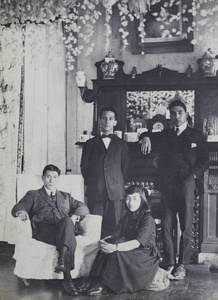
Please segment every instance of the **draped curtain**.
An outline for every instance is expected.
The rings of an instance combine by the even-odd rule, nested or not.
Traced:
[[[65,172],[65,160],[66,143],[65,139],[66,117],[65,90],[65,56],[61,30],[61,23],[56,22],[47,24],[27,24],[24,26],[0,27],[0,128],[0,203],[1,207],[0,214],[0,241],[6,241],[10,243],[16,243],[16,238],[14,235],[14,219],[11,215],[11,209],[18,199],[16,199],[16,176],[19,172],[35,174],[41,174],[43,167],[47,164],[52,163],[57,165],[61,170],[63,175]]]
[[[13,221],[11,215],[11,207],[16,203],[16,181],[17,159],[17,147],[18,131],[20,95],[21,70],[22,58],[22,32],[20,28],[6,28],[0,26],[0,208],[0,241],[8,241],[13,239]]]
[[[56,23],[48,25],[30,24],[26,27],[24,74],[25,72],[24,97],[24,173],[41,174],[43,167],[49,163],[56,164],[61,170],[63,175],[65,172],[65,125],[66,121],[65,102],[65,71],[64,50],[61,35],[61,24]]]

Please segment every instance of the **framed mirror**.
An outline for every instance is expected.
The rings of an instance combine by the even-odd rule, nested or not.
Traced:
[[[158,91],[127,91],[127,98],[126,102],[127,108],[127,125],[126,123],[127,132],[138,132],[139,134],[145,131],[161,131],[166,128],[171,126],[170,120],[170,116],[168,108],[169,105],[175,98],[180,99],[185,103],[190,117],[189,122],[192,127],[194,123],[194,114],[195,92],[194,90],[160,90]]]
[[[143,17],[143,20],[137,19],[133,22],[131,30],[132,45],[132,53],[135,54],[157,53],[190,52],[194,51],[194,47],[191,42],[193,38],[193,32],[192,28],[193,16],[191,12],[193,0],[186,0],[170,1],[160,0],[158,1],[152,1],[147,12]]]

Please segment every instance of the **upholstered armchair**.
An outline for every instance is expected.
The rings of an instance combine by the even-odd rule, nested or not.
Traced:
[[[23,222],[18,218],[16,218],[17,241],[15,247],[14,259],[16,260],[14,274],[23,279],[25,284],[29,286],[28,279],[63,279],[63,274],[59,274],[54,272],[55,267],[57,263],[58,255],[55,246],[49,245],[39,241],[32,239],[32,233],[30,221]],[[75,268],[71,272],[72,278],[77,278],[87,276],[91,270],[92,264],[98,252],[98,242],[100,238],[102,217],[95,215],[87,215],[80,223],[83,230],[82,235],[76,236],[77,244],[75,255]],[[76,200],[84,201],[84,183],[81,175],[61,175],[58,184],[58,189],[64,191],[69,192]],[[28,190],[40,188],[42,185],[41,176],[29,175],[22,175],[17,176],[17,197],[19,201],[22,198]]]

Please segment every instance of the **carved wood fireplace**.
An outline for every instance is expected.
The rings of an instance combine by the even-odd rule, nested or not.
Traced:
[[[171,126],[169,118],[166,114],[161,114],[161,109],[167,108],[167,101],[173,97],[173,93],[180,93],[190,107],[190,113],[194,121],[193,126],[198,129],[206,132],[205,121],[208,115],[213,115],[218,117],[218,77],[203,77],[200,71],[191,74],[181,73],[175,70],[168,69],[159,65],[154,69],[137,74],[125,74],[123,71],[124,62],[116,60],[119,66],[119,69],[114,79],[103,79],[100,67],[102,61],[96,63],[97,71],[97,79],[93,80],[94,110],[93,131],[96,135],[99,131],[98,122],[99,113],[102,107],[111,106],[115,108],[118,122],[116,130],[122,131],[123,139],[125,133],[130,131],[129,122],[131,122],[130,118],[134,117],[135,127],[138,132],[145,130],[162,130],[163,128]],[[205,193],[195,200],[195,210],[193,222],[193,235],[192,262],[195,263],[199,260],[203,260],[209,257],[205,254],[212,253],[218,255],[218,161],[218,142],[208,142],[210,153],[210,169],[205,174]],[[154,145],[151,154],[145,156],[140,153],[140,145],[136,142],[129,142],[131,157],[129,169],[126,181],[127,185],[138,183],[151,189],[150,203],[154,218],[159,219],[160,192],[154,189],[155,181],[155,176],[158,157],[158,144]],[[156,115],[151,115],[152,106],[148,99],[148,93],[154,93],[157,101]],[[134,93],[144,95],[142,100],[148,108],[141,108],[136,100],[134,107]],[[158,230],[158,244],[161,249],[162,246],[160,232]],[[166,96],[162,97],[161,104],[158,102],[161,97],[159,93]],[[217,180],[217,184],[211,185],[211,181]],[[159,222],[156,229],[160,230]],[[130,115],[130,105],[133,109]],[[178,234],[176,231],[175,237],[176,239]],[[132,102],[128,100],[133,98]],[[135,132],[135,128],[131,131]],[[135,114],[133,117],[134,108]]]

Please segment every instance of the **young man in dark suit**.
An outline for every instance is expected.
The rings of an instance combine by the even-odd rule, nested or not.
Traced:
[[[32,237],[37,240],[56,246],[59,256],[58,263],[55,269],[57,273],[63,272],[64,276],[63,285],[65,292],[70,295],[76,295],[78,294],[71,277],[70,270],[74,269],[74,255],[76,247],[76,241],[75,237],[77,228],[76,224],[82,216],[89,214],[89,210],[85,204],[76,200],[68,193],[57,190],[56,186],[60,173],[59,168],[53,165],[48,165],[43,169],[42,178],[44,185],[41,189],[28,191],[26,195],[12,208],[12,215],[15,217],[19,217],[23,222],[30,218],[32,229]]]
[[[86,193],[87,199],[87,204],[91,212],[91,213],[103,216],[102,227],[102,238],[112,233],[121,218],[122,212],[122,199],[124,199],[125,193],[124,180],[129,161],[129,150],[126,142],[113,134],[114,128],[117,124],[115,110],[111,107],[106,107],[101,110],[99,123],[100,127],[100,134],[86,142],[84,146],[81,161],[81,171],[87,187]]]
[[[188,116],[185,104],[179,100],[174,100],[169,106],[171,120],[173,125],[173,129],[167,129],[159,133],[144,133],[140,136],[141,148],[143,154],[151,153],[151,143],[158,143],[160,154],[158,164],[156,180],[156,187],[161,193],[162,228],[165,259],[165,263],[169,266],[168,270],[174,274],[174,279],[183,279],[186,273],[185,265],[190,263],[191,257],[192,231],[193,210],[197,189],[200,183],[201,191],[203,187],[202,175],[208,167],[208,153],[206,140],[201,132],[188,126],[187,121]],[[181,233],[179,252],[179,265],[175,269],[175,248],[173,234],[173,226],[177,212],[179,217]]]

